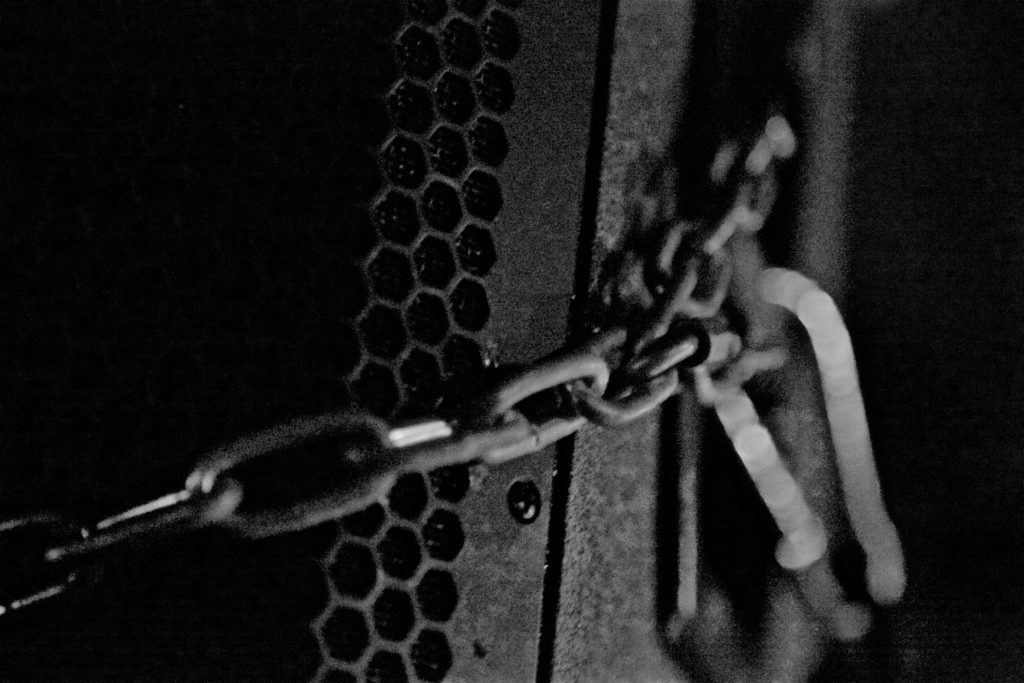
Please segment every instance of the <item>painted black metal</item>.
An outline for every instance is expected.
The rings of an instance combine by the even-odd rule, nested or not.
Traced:
[[[147,499],[180,479],[197,452],[286,417],[356,403],[389,417],[419,414],[468,395],[490,365],[531,360],[565,341],[591,116],[598,7],[535,3],[426,0],[236,4],[184,1],[172,3],[16,4],[5,7],[0,87],[4,94],[0,219],[5,227],[0,307],[7,330],[0,355],[7,376],[1,412],[0,506],[6,513],[51,507],[90,517]],[[99,591],[0,624],[4,679],[295,680],[316,676],[513,678],[535,672],[547,516],[522,526],[507,514],[506,490],[513,479],[530,478],[547,498],[551,463],[542,456],[493,472],[459,469],[402,479],[387,501],[340,523],[282,540],[252,543],[217,534],[117,562]]]

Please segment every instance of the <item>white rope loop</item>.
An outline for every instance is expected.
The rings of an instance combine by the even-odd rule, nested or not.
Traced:
[[[752,401],[740,388],[716,401],[715,408],[718,417],[742,462],[783,536],[776,549],[776,559],[782,567],[791,570],[805,569],[825,555],[827,548],[827,538],[823,524],[807,503],[795,479],[786,468],[772,437],[760,421]]]
[[[848,512],[855,534],[867,557],[866,577],[869,593],[877,603],[885,605],[899,601],[905,589],[906,577],[902,547],[895,527],[886,511],[874,459],[851,339],[841,315],[833,300],[814,282],[801,274],[782,268],[768,268],[761,276],[760,287],[762,298],[767,302],[779,305],[794,313],[808,332],[821,377],[827,415],[836,454],[839,474]]]

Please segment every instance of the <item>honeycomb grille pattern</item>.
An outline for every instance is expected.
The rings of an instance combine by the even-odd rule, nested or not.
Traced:
[[[377,234],[363,262],[365,280],[351,286],[357,301],[345,342],[345,384],[354,402],[386,418],[418,416],[438,409],[442,396],[458,398],[474,391],[487,362],[480,343],[491,314],[484,278],[498,260],[490,230],[504,203],[498,172],[510,149],[504,116],[515,103],[509,63],[519,49],[520,32],[513,14],[518,2],[477,0],[405,0],[403,16],[391,16],[369,1],[353,7],[357,22],[386,26],[400,75],[381,95],[393,129],[383,133],[377,152],[382,184],[364,209]],[[407,474],[398,479],[384,504],[376,504],[339,522],[338,537],[322,563],[331,598],[313,626],[324,656],[317,678],[322,681],[442,681],[454,664],[447,629],[458,608],[459,591],[450,569],[466,541],[457,506],[470,491],[470,474],[464,466],[423,474]]]

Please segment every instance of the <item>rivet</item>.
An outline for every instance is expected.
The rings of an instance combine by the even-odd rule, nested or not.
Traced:
[[[532,480],[520,480],[513,483],[509,488],[507,495],[508,508],[514,519],[522,524],[529,524],[533,522],[539,517],[542,503],[539,489]]]

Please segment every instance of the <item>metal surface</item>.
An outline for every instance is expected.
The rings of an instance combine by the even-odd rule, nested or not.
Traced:
[[[227,3],[107,3],[70,7],[48,2],[10,6],[3,25],[5,109],[3,219],[11,227],[0,310],[17,334],[4,355],[13,379],[2,408],[5,456],[1,480],[5,512],[43,505],[93,519],[167,491],[195,454],[263,425],[356,402],[384,415],[422,413],[480,380],[486,364],[528,362],[563,343],[570,302],[596,55],[598,7],[461,1],[265,3],[243,9]],[[437,678],[443,646],[456,648],[449,676],[483,666],[500,678],[527,678],[534,672],[547,520],[516,528],[518,556],[507,556],[506,536],[486,536],[492,518],[510,519],[503,489],[461,512],[459,473],[403,480],[390,498],[379,538],[321,529],[288,540],[242,543],[210,533],[188,547],[161,543],[149,555],[119,558],[97,592],[0,626],[5,644],[20,655],[5,663],[5,675],[104,680],[127,678],[302,679],[337,668],[327,636],[309,631],[330,625],[339,586],[331,561],[350,547],[384,549],[392,528],[424,557],[452,527],[433,524],[456,517],[475,560],[455,562],[461,596],[497,595],[522,609],[489,622],[476,619],[479,598],[459,599],[455,613],[434,612],[399,642],[379,638],[357,667],[376,676],[393,666]],[[413,597],[425,578],[441,576],[458,554],[423,560],[413,578],[373,580],[379,593],[355,601],[358,618],[374,630],[374,605],[385,587]],[[522,469],[548,498],[549,461]],[[473,638],[447,639],[445,629],[465,629],[462,619],[472,619]],[[500,645],[512,631],[530,644],[507,652]],[[468,645],[475,639],[497,644],[482,658]],[[427,502],[415,517],[419,481]],[[323,556],[327,577],[311,562]]]
[[[750,448],[753,441],[771,443],[768,430],[760,428],[733,433],[742,460],[760,463],[746,472],[790,539],[800,536],[805,551],[780,553],[780,562],[808,568],[793,584],[779,575],[769,578],[760,604],[766,611],[764,623],[746,619],[744,627],[732,622],[733,599],[729,591],[743,592],[744,578],[723,593],[707,584],[685,602],[719,617],[693,626],[668,623],[667,637],[683,665],[697,676],[718,680],[760,679],[767,677],[808,678],[821,662],[828,639],[857,639],[863,635],[868,618],[864,608],[846,609],[841,603],[842,590],[827,561],[814,563],[825,551],[823,527],[804,503],[783,514],[776,506],[784,497],[790,504],[800,501],[782,493],[810,484],[816,507],[829,517],[829,534],[834,529],[836,494],[826,479],[801,480],[800,468],[822,468],[822,451],[794,449],[788,466],[797,468],[798,477],[768,475],[777,484],[789,482],[778,490],[762,485],[760,467],[769,448]],[[749,137],[760,118],[801,106],[787,62],[791,44],[804,28],[801,3],[731,5],[703,2],[697,52],[702,62],[690,75],[686,95],[693,98],[684,112],[675,151],[681,164],[678,200],[684,217],[698,222],[721,196],[715,190],[740,153],[746,155],[745,171],[756,174],[770,156],[756,144],[748,151],[735,144]],[[730,280],[731,311],[746,321],[743,336],[748,355],[732,365],[721,378],[734,388],[782,365],[780,341],[791,333],[778,315],[760,302],[758,275],[766,262],[756,242],[741,237],[730,251],[733,275],[724,270],[719,282]],[[733,211],[709,238],[708,244],[763,226],[777,188],[772,181],[747,193],[748,207]],[[674,268],[678,279],[664,278],[664,286],[679,293],[685,304],[662,299],[666,319],[654,327],[663,331],[674,310],[685,310],[692,315],[713,315],[725,296],[725,286],[702,289],[712,293],[706,301],[687,306],[697,288],[696,275]],[[672,591],[692,585],[696,566],[690,559],[697,548],[685,541],[679,543],[681,574],[671,581]],[[640,187],[655,194],[674,176],[653,164],[641,169]],[[776,373],[760,390],[760,401],[802,402],[806,397],[786,393],[786,380],[771,391],[768,384],[781,381]],[[684,509],[659,532],[692,537],[694,509]],[[786,234],[776,219],[766,239],[774,256],[786,253]],[[655,200],[639,203],[651,226],[673,216],[673,209],[661,210]],[[721,549],[740,542],[736,538],[719,536],[726,528],[703,527]],[[725,398],[723,392],[706,393],[712,383],[698,374],[698,394],[715,403]],[[563,610],[568,616],[591,603],[570,592],[573,601]],[[733,549],[729,561],[757,564],[761,561]],[[686,468],[682,478],[668,477],[693,490],[692,468]],[[642,289],[634,289],[637,305],[651,300]],[[672,251],[683,238],[667,237],[661,241]],[[801,606],[801,592],[818,615],[807,614]],[[877,488],[877,481],[868,475],[857,484]],[[727,482],[732,475],[718,469],[712,476]],[[693,503],[693,496],[682,490],[675,499]],[[716,482],[716,493],[728,495],[728,484]],[[776,140],[769,131],[763,146],[771,148]],[[889,576],[898,586],[894,594],[902,592],[902,578]],[[773,429],[784,435],[791,425],[775,425]],[[571,641],[564,651],[571,655],[577,643]],[[608,673],[591,669],[590,676],[603,677]],[[697,660],[681,652],[691,646]],[[561,675],[576,677],[577,671],[562,670]],[[727,433],[731,417],[722,413]],[[760,609],[748,603],[748,615]],[[626,216],[632,215],[627,193]],[[786,157],[795,151],[788,141]],[[884,590],[877,595],[888,604]],[[745,628],[746,640],[736,638]],[[710,451],[720,457],[717,444]],[[704,164],[712,166],[706,178]]]
[[[504,165],[474,147],[474,155],[489,168],[467,167],[461,129],[428,130],[395,114],[398,129],[364,146],[379,154],[382,185],[357,188],[349,217],[355,226],[373,214],[384,239],[369,238],[344,268],[357,282],[344,327],[347,347],[332,373],[341,373],[347,396],[383,415],[414,414],[446,398],[471,396],[488,365],[531,359],[560,341],[568,311],[572,269],[558,266],[574,245],[582,162],[593,90],[586,79],[597,49],[596,9],[538,8],[510,16],[495,4],[479,22],[489,61],[482,65],[471,19],[485,9],[478,2],[455,2],[449,15],[445,4],[412,2],[404,15],[397,5],[361,6],[349,16],[369,53],[378,31],[395,39],[396,65],[383,58],[379,75],[392,86],[389,103],[414,97],[401,87],[427,81],[445,118],[461,118],[455,87],[466,79],[456,71],[476,69],[474,90],[483,107],[514,128],[517,116],[529,139],[513,149]],[[507,635],[537,633],[543,528],[505,514],[517,527],[492,524],[507,504],[508,481],[495,478],[499,489],[483,484],[484,469],[466,474],[470,496],[456,507],[465,492],[449,496],[435,475],[404,474],[378,505],[345,519],[323,563],[332,591],[314,625],[322,660],[317,673],[324,678],[359,669],[369,678],[413,675],[423,679],[529,675],[537,646]],[[717,388],[698,370],[705,397],[747,380],[777,362],[760,347],[772,330],[750,300],[751,275],[762,265],[749,241],[730,246],[731,238],[761,228],[774,190],[773,177],[761,186],[741,186],[738,205],[719,223],[699,227],[702,256],[677,259],[678,247],[690,237],[690,226],[663,232],[657,259],[647,258],[640,270],[653,316],[625,353],[658,352],[632,370],[649,384],[595,399],[578,383],[571,390],[586,413],[607,425],[640,418],[677,390],[678,378],[668,360],[710,348],[681,335],[670,350],[659,346],[679,316],[715,317],[738,274],[739,307],[749,322],[742,341],[760,348],[729,364]],[[425,470],[482,455],[484,461],[505,462],[582,427],[582,417],[559,417],[539,425],[510,421],[521,441],[476,452],[438,422],[398,433],[391,445],[406,444]],[[240,500],[220,496],[197,515],[188,512],[189,496],[162,498],[95,525],[109,530],[82,542],[91,549],[120,544],[131,528],[147,535],[152,521],[174,522],[229,515]],[[571,370],[551,365],[554,385],[585,378],[602,391],[609,371],[594,359],[576,356]],[[745,172],[759,177],[779,150],[771,149],[779,119],[768,119],[767,136],[745,153]],[[449,576],[449,567],[472,602],[452,596],[450,608],[434,612],[427,597],[434,578]],[[535,379],[528,370],[510,379],[483,407],[505,413],[530,394],[514,382]],[[417,303],[443,300],[440,311],[453,331],[430,341]],[[394,199],[401,196],[433,231],[423,239],[395,231],[408,217]],[[201,469],[190,490],[215,491],[220,471],[231,471],[248,458],[227,458],[225,466]],[[531,463],[503,469],[513,483],[536,480],[541,500],[548,494],[547,478]],[[351,585],[351,559],[370,556],[369,588]],[[479,257],[488,228],[498,233],[486,269],[466,264]],[[740,431],[733,435],[745,462],[765,455]],[[500,592],[517,608],[499,613],[480,602]],[[431,444],[453,436],[449,459],[428,457]],[[502,64],[522,58],[531,77],[511,76]],[[291,530],[329,517],[301,512]],[[365,149],[349,149],[343,157],[353,170]],[[783,530],[798,536],[804,527],[778,516]],[[553,176],[541,183],[528,170],[537,163]],[[357,530],[363,515],[382,515],[365,530]],[[460,224],[462,208],[485,226]],[[739,270],[719,252],[739,252]],[[92,233],[88,211],[79,211],[87,236]],[[717,154],[737,169],[727,145]],[[562,655],[556,643],[556,672],[564,672]],[[277,409],[294,410],[300,404],[284,401]],[[476,619],[471,635],[465,631],[465,619]],[[72,276],[71,289],[81,288],[81,276]],[[474,506],[476,497],[487,501],[487,511]],[[492,299],[484,285],[492,283],[498,296]],[[417,207],[403,192],[416,190]],[[477,530],[488,532],[482,541],[471,538]],[[363,169],[373,174],[373,156]],[[773,495],[759,484],[762,499]],[[422,149],[430,149],[429,170]],[[565,594],[573,597],[571,576]],[[397,81],[387,71],[398,66]],[[449,634],[457,634],[454,654]]]
[[[555,3],[526,1],[517,10],[523,41],[516,59],[516,104],[508,113],[511,145],[503,166],[505,206],[494,227],[495,248],[501,257],[488,280],[492,313],[487,348],[498,364],[528,362],[565,344],[574,283],[574,263],[581,223],[580,208],[584,192],[585,160],[590,138],[594,68],[600,49],[598,29],[599,3]],[[537,458],[522,460],[512,468],[495,468],[482,486],[462,504],[466,528],[474,530],[453,570],[462,587],[459,613],[452,625],[453,666],[449,677],[459,681],[532,679],[537,668],[542,589],[548,533],[552,450]],[[518,525],[506,509],[507,486],[519,478],[535,481],[543,499],[541,516],[531,525]]]
[[[662,651],[656,629],[655,596],[656,559],[663,550],[654,543],[659,534],[655,522],[659,433],[654,418],[649,418],[611,435],[585,429],[577,439],[570,475],[561,481],[566,490],[565,540],[556,623],[553,638],[551,677],[556,681],[678,680],[678,669]],[[607,253],[623,238],[622,230],[626,222],[623,199],[629,175],[643,147],[664,148],[672,134],[681,75],[687,61],[692,4],[679,0],[621,0],[616,30],[599,196],[593,245],[592,291]]]
[[[8,551],[5,560],[29,566],[35,561],[44,577],[63,564],[91,564],[110,551],[218,525],[253,539],[299,532],[331,520],[364,513],[366,508],[394,498],[397,479],[455,466],[498,466],[535,453],[578,431],[592,414],[601,426],[620,426],[653,412],[680,387],[675,366],[663,367],[659,375],[640,376],[638,387],[625,386],[605,396],[612,370],[610,359],[588,351],[597,345],[630,368],[640,356],[622,354],[630,338],[615,331],[611,336],[618,344],[609,346],[606,333],[574,350],[563,350],[519,370],[487,389],[449,422],[428,418],[419,424],[392,428],[368,413],[346,412],[296,419],[240,439],[201,458],[180,492],[168,494],[82,528],[82,539],[26,554]],[[0,523],[0,534],[20,534],[49,517],[32,516]],[[670,355],[685,364],[699,347],[684,336]],[[571,393],[576,404],[560,407],[559,391]],[[79,569],[64,569],[67,587],[74,583]],[[11,599],[11,606],[41,601],[39,597]],[[546,414],[526,406],[552,404],[554,409]],[[32,595],[62,592],[45,587]],[[343,578],[349,567],[337,567]],[[540,493],[534,485],[534,496],[539,504]]]
[[[487,282],[491,295],[491,322],[485,347],[498,364],[528,362],[564,344],[573,286],[573,266],[581,220],[579,211],[583,190],[585,156],[589,141],[594,66],[598,50],[598,4],[527,2],[516,10],[523,42],[515,60],[516,102],[507,115],[510,138],[509,153],[503,164],[504,207],[492,230],[499,259]],[[536,670],[551,477],[551,451],[535,459],[521,461],[513,467],[496,469],[462,504],[461,515],[468,530],[466,546],[452,570],[460,586],[460,608],[452,624],[453,666],[448,676],[453,680],[530,680]],[[512,519],[505,501],[508,484],[521,477],[537,484],[543,503],[540,518],[531,525],[521,526]]]

